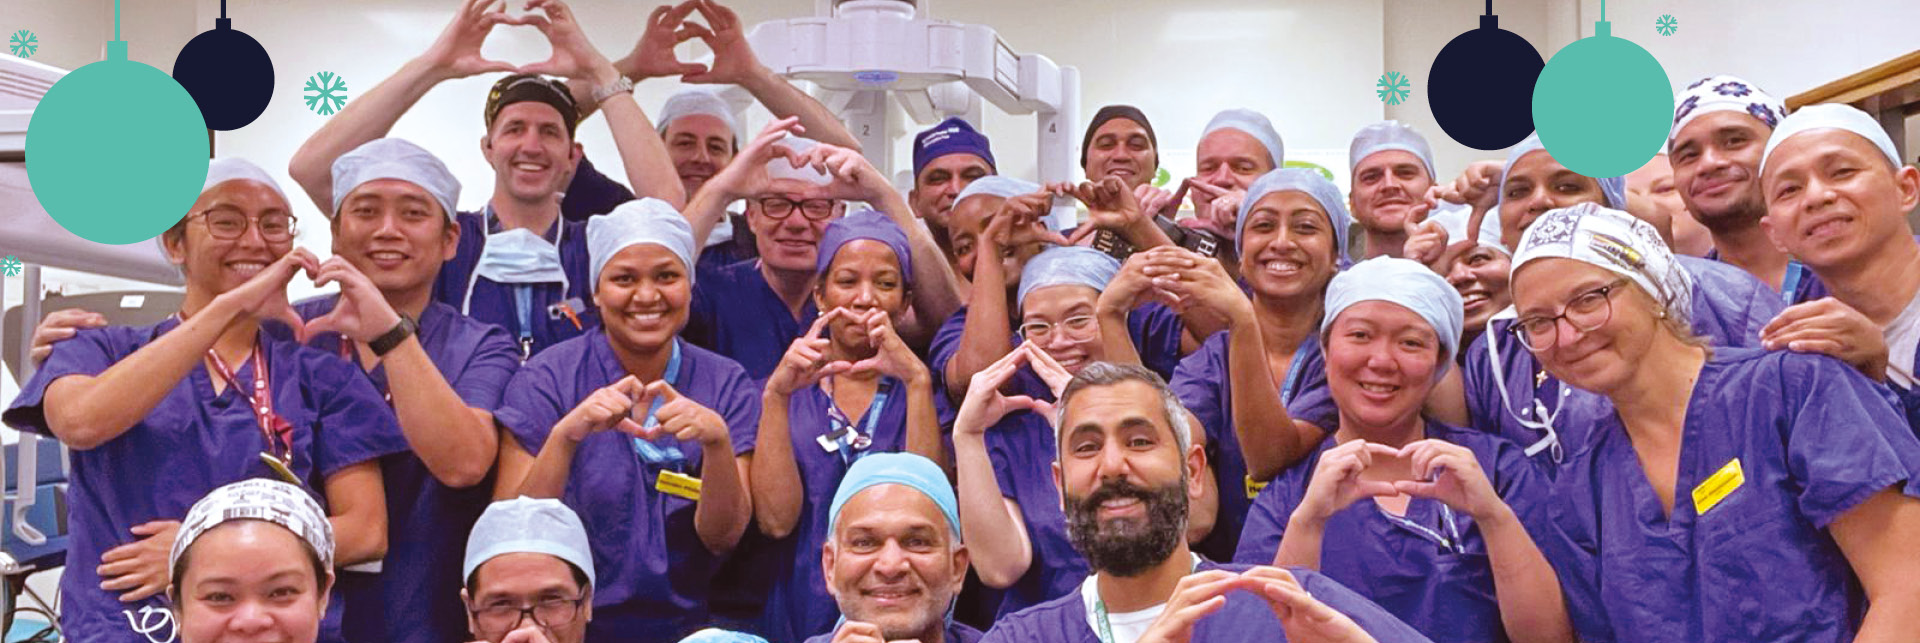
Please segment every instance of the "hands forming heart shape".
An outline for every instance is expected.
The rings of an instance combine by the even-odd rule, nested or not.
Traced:
[[[1494,490],[1474,453],[1467,448],[1437,439],[1418,440],[1400,448],[1354,438],[1321,454],[1305,496],[1296,510],[1321,521],[1362,498],[1404,496],[1437,500],[1459,512],[1481,520],[1508,508]]]
[[[366,343],[393,328],[400,320],[400,316],[368,277],[341,256],[331,257],[323,262],[305,248],[296,247],[239,286],[220,296],[233,302],[242,313],[261,320],[273,320],[286,325],[302,343],[325,332],[338,332],[350,340]],[[338,282],[342,291],[333,309],[325,315],[304,322],[288,301],[285,288],[295,276],[303,273],[318,287]]]
[[[600,82],[594,76],[609,69],[636,80],[659,77],[677,77],[685,83],[738,83],[763,69],[752,53],[736,13],[712,0],[690,0],[653,9],[640,39],[626,57],[610,62],[588,42],[571,8],[561,0],[530,0],[522,7],[531,13],[516,16],[507,13],[507,0],[465,0],[454,18],[422,58],[445,78],[459,78],[492,72],[536,73]],[[534,26],[552,43],[553,54],[546,60],[521,66],[484,57],[479,51],[495,26]],[[679,61],[673,51],[679,44],[698,38],[715,53],[712,66]],[[707,24],[687,21],[697,11]]]

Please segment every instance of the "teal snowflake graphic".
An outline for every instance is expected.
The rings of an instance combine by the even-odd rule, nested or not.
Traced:
[[[1390,105],[1397,105],[1408,99],[1410,92],[1410,83],[1408,78],[1398,72],[1387,72],[1377,82],[1377,93],[1380,99]]]
[[[1668,14],[1658,18],[1656,22],[1656,28],[1659,33],[1664,36],[1672,36],[1678,29],[1677,20],[1672,15]]]
[[[0,260],[0,272],[9,277],[21,275],[23,267],[22,263],[15,255],[7,255],[4,260]]]
[[[304,88],[306,105],[320,115],[329,115],[342,108],[347,100],[347,89],[344,79],[329,72],[322,71],[308,79]]]
[[[28,58],[37,52],[38,43],[37,38],[30,30],[22,29],[13,34],[9,43],[12,54],[21,58]]]

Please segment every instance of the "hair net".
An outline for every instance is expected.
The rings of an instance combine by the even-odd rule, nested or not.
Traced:
[[[1017,310],[1022,309],[1029,294],[1042,288],[1060,285],[1084,285],[1099,291],[1103,290],[1120,269],[1120,262],[1110,255],[1087,246],[1055,246],[1042,251],[1027,261],[1022,271],[1017,292]]]
[[[1876,146],[1896,169],[1903,166],[1892,140],[1875,119],[1861,110],[1846,104],[1819,104],[1803,107],[1782,121],[1767,141],[1761,166],[1763,173],[1776,148],[1786,140],[1799,133],[1829,128],[1844,130],[1863,137]]]
[[[767,162],[766,169],[769,179],[774,180],[788,179],[816,185],[828,185],[833,181],[832,177],[828,172],[805,165],[795,168],[788,158],[776,156]],[[811,139],[789,135],[773,144],[788,149],[797,154],[804,154],[818,146],[818,142]]]
[[[1504,203],[1505,184],[1513,166],[1524,156],[1535,151],[1546,151],[1537,133],[1529,136],[1510,151],[1499,181],[1495,188],[1498,199],[1496,210]],[[1626,206],[1626,182],[1624,176],[1602,178],[1593,176],[1598,183],[1606,202],[1604,206],[1623,210]]]
[[[925,167],[935,159],[954,154],[971,154],[979,157],[991,167],[997,168],[991,149],[989,139],[960,117],[950,117],[915,136],[912,155],[913,175],[916,181]]]
[[[1353,305],[1367,301],[1383,301],[1397,304],[1414,312],[1423,318],[1438,336],[1443,354],[1433,378],[1439,380],[1457,355],[1463,328],[1463,300],[1453,286],[1431,269],[1414,260],[1381,256],[1359,262],[1335,275],[1329,284],[1325,299],[1325,310],[1320,329],[1323,341],[1342,312]]]
[[[1354,137],[1350,145],[1350,174],[1368,157],[1378,152],[1399,150],[1411,153],[1420,159],[1426,168],[1430,178],[1438,179],[1430,143],[1411,127],[1398,121],[1388,120],[1371,124],[1361,129]]]
[[[1080,166],[1084,169],[1087,164],[1088,150],[1090,150],[1097,130],[1109,121],[1116,119],[1126,119],[1138,124],[1145,132],[1151,146],[1158,150],[1157,137],[1150,123],[1143,112],[1136,107],[1130,105],[1116,104],[1102,107],[1095,113],[1085,131],[1080,152]]]
[[[1664,306],[1670,315],[1685,323],[1690,319],[1693,287],[1691,277],[1678,262],[1656,229],[1649,224],[1622,211],[1606,208],[1590,203],[1582,203],[1571,207],[1552,210],[1539,217],[1523,235],[1512,263],[1513,273],[1532,260],[1555,257],[1571,259],[1603,268],[1632,280]]]
[[[767,643],[767,639],[749,633],[718,629],[709,627],[695,632],[680,640],[680,643]]]
[[[1250,135],[1262,144],[1269,153],[1274,167],[1279,168],[1284,162],[1284,147],[1281,136],[1274,128],[1267,117],[1250,109],[1230,109],[1219,112],[1211,119],[1202,132],[1201,139],[1215,131],[1222,129],[1235,129]]]
[[[1760,120],[1770,129],[1776,127],[1786,112],[1785,104],[1748,81],[1729,75],[1716,75],[1696,81],[1676,95],[1673,123],[1669,136],[1669,149],[1673,140],[1688,123],[1705,114],[1721,111],[1739,111]]]
[[[1282,168],[1264,174],[1252,183],[1240,205],[1234,239],[1236,251],[1244,253],[1242,242],[1249,214],[1261,199],[1272,193],[1287,191],[1300,191],[1314,198],[1327,213],[1334,237],[1336,266],[1345,266],[1348,262],[1346,251],[1351,216],[1346,208],[1346,200],[1335,185],[1316,170],[1304,168]]]
[[[168,568],[172,570],[189,547],[208,531],[220,525],[237,520],[257,520],[275,524],[287,529],[302,540],[318,557],[325,573],[331,573],[334,561],[334,533],[326,513],[307,491],[298,486],[277,480],[258,478],[228,484],[215,489],[193,505],[180,525],[168,559]]]
[[[912,287],[912,265],[909,242],[904,230],[885,214],[874,210],[863,210],[833,221],[826,228],[821,239],[817,259],[816,273],[824,276],[839,251],[844,245],[857,240],[873,240],[883,243],[894,253],[903,279],[908,287]]]
[[[958,194],[953,202],[954,207],[972,196],[985,195],[1007,198],[1042,191],[1042,186],[1032,182],[1000,175],[991,175],[981,177],[971,182]]]
[[[515,553],[536,553],[554,556],[580,569],[592,585],[597,583],[588,537],[582,522],[574,511],[556,499],[536,499],[522,496],[515,499],[492,502],[474,524],[469,536],[462,571],[462,579],[470,579],[479,566],[498,556]]]
[[[689,88],[676,93],[669,97],[663,105],[657,117],[656,129],[662,133],[676,120],[684,116],[697,115],[711,116],[721,121],[737,142],[740,136],[740,129],[729,104],[712,91],[699,88]]]
[[[830,533],[837,528],[841,510],[852,497],[871,487],[887,484],[897,484],[915,489],[934,501],[948,521],[956,541],[963,541],[958,514],[958,504],[954,489],[939,466],[922,455],[903,453],[872,453],[859,459],[848,469],[831,501],[827,528]]]
[[[681,214],[665,201],[649,197],[624,202],[607,214],[589,217],[587,228],[587,243],[595,292],[602,271],[609,260],[620,251],[630,246],[650,243],[662,246],[671,251],[684,263],[689,281],[693,279],[696,251],[690,224]]]
[[[361,185],[375,180],[396,179],[413,183],[428,192],[443,209],[444,216],[449,220],[455,219],[460,183],[438,157],[411,142],[397,138],[381,138],[363,144],[335,160],[331,167],[333,196],[332,209],[326,213],[330,218],[336,216],[346,198]]]

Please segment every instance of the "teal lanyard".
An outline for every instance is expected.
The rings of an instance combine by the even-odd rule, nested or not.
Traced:
[[[1781,294],[1783,305],[1790,306],[1795,303],[1798,288],[1803,278],[1805,267],[1799,261],[1790,259],[1782,284]]]
[[[686,460],[684,453],[668,438],[669,443],[663,446],[637,437],[631,437],[633,447],[636,453],[645,464],[657,466],[678,464]],[[673,338],[671,346],[671,354],[663,378],[669,385],[677,387],[682,360],[682,354],[678,338]],[[650,428],[657,425],[655,417],[664,401],[656,396],[651,403],[642,422],[643,426]]]
[[[850,465],[861,456],[870,445],[887,400],[895,384],[895,379],[889,376],[883,376],[865,414],[865,434],[840,410],[831,393],[826,394],[829,419],[830,432],[822,436],[820,440],[822,447],[838,453],[845,464]]]
[[[1302,364],[1304,360],[1304,348],[1298,348],[1292,356],[1283,384],[1281,392],[1281,401],[1283,406],[1291,401],[1295,387],[1301,377],[1300,373]]]

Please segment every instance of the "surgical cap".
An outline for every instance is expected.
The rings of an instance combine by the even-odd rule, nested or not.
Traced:
[[[1387,120],[1368,125],[1360,130],[1354,137],[1350,145],[1350,174],[1368,157],[1378,152],[1399,150],[1411,153],[1420,159],[1426,168],[1430,178],[1437,178],[1433,154],[1429,142],[1420,134],[1408,125],[1392,120]]]
[[[784,157],[777,156],[767,161],[766,169],[769,180],[793,180],[815,185],[829,185],[833,179],[831,175],[825,171],[805,164],[795,169],[790,160]],[[804,154],[817,147],[820,143],[811,139],[789,135],[774,144],[789,149],[797,155]]]
[[[223,183],[235,180],[244,180],[253,181],[269,188],[285,202],[286,197],[275,179],[260,167],[242,158],[234,157],[212,159],[201,191],[202,195]],[[165,244],[165,234],[153,238],[163,260],[169,258]],[[176,273],[184,274],[176,263]]]
[[[1762,122],[1770,129],[1775,127],[1786,114],[1785,103],[1763,91],[1757,86],[1740,78],[1728,75],[1716,75],[1696,81],[1675,96],[1675,112],[1669,136],[1669,147],[1682,129],[1692,120],[1709,113],[1721,111],[1738,111],[1749,115]]]
[[[258,478],[231,483],[215,489],[193,505],[181,522],[169,556],[168,569],[176,568],[180,559],[196,540],[212,529],[226,523],[239,520],[256,520],[272,523],[287,529],[302,540],[317,556],[325,573],[332,573],[334,558],[334,539],[333,528],[325,512],[307,491],[298,486],[277,480]]]
[[[825,275],[840,249],[849,243],[858,240],[871,240],[883,243],[894,253],[903,279],[908,287],[912,287],[912,265],[909,242],[904,230],[887,215],[875,210],[863,210],[835,220],[827,226],[821,239],[817,259],[817,274]]]
[[[691,227],[687,220],[667,202],[649,197],[624,202],[609,213],[588,218],[587,239],[592,274],[596,291],[600,275],[608,261],[616,254],[627,247],[643,244],[656,244],[673,252],[683,263],[690,281],[693,277],[695,250]]]
[[[1848,131],[1864,138],[1876,146],[1895,168],[1900,168],[1903,164],[1890,137],[1873,117],[1858,109],[1846,104],[1818,104],[1804,107],[1782,121],[1767,141],[1761,166],[1763,174],[1767,163],[1779,145],[1796,134],[1830,128]]]
[[[1433,376],[1435,380],[1444,375],[1458,351],[1463,325],[1463,300],[1456,290],[1441,276],[1417,261],[1381,256],[1360,262],[1334,276],[1327,288],[1321,331],[1323,341],[1342,312],[1353,305],[1367,301],[1383,301],[1397,304],[1414,312],[1424,319],[1437,335],[1443,350],[1443,355]]]
[[[1529,136],[1510,151],[1501,175],[1500,182],[1495,186],[1498,199],[1497,209],[1504,204],[1504,187],[1512,167],[1523,157],[1535,151],[1547,151],[1537,133]],[[1603,194],[1606,208],[1625,209],[1627,204],[1625,176],[1603,178],[1595,177]]]
[[[707,628],[698,631],[680,640],[680,643],[767,643],[767,639],[752,634],[715,628]]]
[[[574,511],[556,499],[535,499],[522,496],[515,499],[496,501],[488,506],[472,527],[467,543],[462,578],[471,579],[476,569],[487,561],[502,555],[517,553],[534,553],[551,555],[580,569],[586,577],[590,586],[596,584],[596,575],[587,534],[581,520]]]
[[[1000,175],[990,175],[981,177],[969,183],[956,197],[953,203],[954,208],[972,196],[985,195],[1006,198],[1042,191],[1042,186],[1032,182]]]
[[[980,157],[990,167],[997,168],[988,139],[960,117],[950,117],[915,136],[912,155],[913,175],[917,180],[926,165],[939,158],[954,154],[970,154]]]
[[[1042,251],[1027,261],[1022,271],[1017,292],[1017,305],[1021,310],[1030,293],[1046,287],[1062,285],[1083,285],[1098,291],[1103,291],[1120,268],[1119,260],[1105,253],[1085,246],[1055,246]]]
[[[575,134],[579,118],[577,106],[568,87],[562,82],[535,74],[521,73],[503,77],[492,86],[485,106],[484,121],[490,133],[499,112],[506,107],[518,102],[540,102],[554,108],[562,118],[570,139]]]
[[[1284,148],[1281,136],[1274,128],[1267,117],[1257,112],[1247,109],[1229,109],[1220,112],[1211,119],[1202,132],[1201,139],[1220,129],[1235,129],[1252,136],[1269,152],[1274,167],[1280,167],[1284,162]]]
[[[1335,185],[1317,170],[1303,168],[1282,168],[1267,173],[1255,180],[1248,188],[1246,197],[1241,202],[1236,224],[1235,245],[1237,251],[1243,252],[1242,241],[1249,214],[1262,199],[1270,194],[1287,191],[1300,191],[1314,198],[1326,212],[1335,238],[1336,263],[1342,267],[1348,263],[1346,255],[1347,240],[1351,217],[1346,207],[1346,202]]]
[[[1440,205],[1429,216],[1429,220],[1438,222],[1448,234],[1449,244],[1469,239],[1465,228],[1469,224],[1473,210],[1473,206],[1442,201]],[[1480,228],[1472,238],[1476,245],[1493,247],[1510,256],[1513,252],[1502,243],[1499,216],[1497,211],[1491,211],[1482,217]]]
[[[1582,202],[1571,207],[1548,211],[1536,220],[1523,235],[1512,263],[1514,273],[1529,262],[1545,258],[1565,258],[1600,267],[1632,280],[1664,306],[1672,316],[1685,324],[1691,315],[1692,279],[1677,261],[1658,231],[1649,224],[1622,211]]]
[[[1094,115],[1085,131],[1080,152],[1080,166],[1084,169],[1087,164],[1088,151],[1092,146],[1095,135],[1098,129],[1108,122],[1115,119],[1126,119],[1138,124],[1145,132],[1151,146],[1158,150],[1157,137],[1150,123],[1143,112],[1135,106],[1116,104],[1102,107]]]
[[[829,533],[836,529],[841,510],[852,497],[869,488],[887,484],[896,484],[909,487],[924,494],[938,506],[948,521],[956,541],[963,541],[956,495],[944,472],[933,461],[917,454],[898,452],[894,453],[873,453],[860,458],[849,468],[839,485],[830,505],[828,529]]]
[[[694,88],[681,91],[669,97],[660,110],[656,123],[656,129],[663,133],[676,120],[684,116],[697,115],[705,115],[713,117],[722,122],[737,142],[740,136],[740,129],[730,106],[726,101],[714,93],[704,89]]]
[[[382,138],[368,142],[337,158],[332,165],[333,202],[329,217],[337,216],[344,201],[359,186],[375,180],[392,179],[407,181],[427,191],[442,208],[444,216],[449,220],[455,219],[460,183],[441,160],[421,147],[400,138]]]

